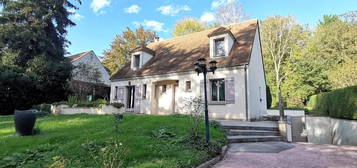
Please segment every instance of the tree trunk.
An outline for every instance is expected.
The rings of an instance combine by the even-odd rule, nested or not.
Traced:
[[[278,103],[279,107],[279,111],[280,121],[286,120],[283,118],[285,118],[284,115],[284,104],[282,95],[281,91],[281,87],[279,85],[278,88],[278,97],[279,105]]]

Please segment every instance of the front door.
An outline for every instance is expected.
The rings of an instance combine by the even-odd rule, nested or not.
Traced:
[[[176,104],[176,98],[175,100],[176,94],[177,84],[175,83],[165,83],[163,84],[156,84],[155,89],[155,95],[156,109],[156,113],[161,114],[171,114],[175,112]]]

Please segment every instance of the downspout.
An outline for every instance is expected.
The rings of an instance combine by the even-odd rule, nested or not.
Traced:
[[[250,121],[248,113],[248,91],[247,76],[248,71],[247,66],[247,64],[245,64],[244,67],[244,74],[245,90],[245,105],[246,117],[246,121]]]

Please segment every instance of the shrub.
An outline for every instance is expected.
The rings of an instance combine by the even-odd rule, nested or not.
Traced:
[[[324,116],[328,116],[336,118],[349,119],[357,119],[357,86],[351,86],[353,87],[348,87],[340,89],[335,90],[330,92],[324,93],[319,94],[311,96],[309,101],[307,105],[310,112],[309,113],[313,115]]]
[[[190,130],[190,136],[194,138],[192,139],[196,139],[199,135],[199,127],[202,121],[203,121],[204,111],[204,106],[200,97],[191,97],[184,100],[184,104],[183,109],[186,114],[189,114],[189,120]]]
[[[152,131],[151,132],[151,133],[154,138],[165,139],[171,138],[176,136],[176,134],[170,131],[168,128],[164,127],[161,127]]]
[[[74,96],[69,96],[67,101],[55,103],[53,104],[65,104],[70,106],[87,107],[101,107],[103,105],[108,104],[108,101],[107,101],[103,99],[99,99],[94,101],[82,100],[81,100]]]
[[[114,106],[114,107],[119,109],[125,106],[123,105],[125,104],[119,103],[110,103],[110,105]]]
[[[51,112],[51,104],[39,104],[37,105],[33,105],[32,108],[37,110],[42,113],[45,113],[50,114]]]

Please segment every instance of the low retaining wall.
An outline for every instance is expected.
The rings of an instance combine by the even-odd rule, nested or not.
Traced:
[[[285,117],[286,116],[305,116],[305,111],[303,110],[284,110]],[[268,109],[267,112],[267,114],[265,115],[270,116],[279,116],[279,110],[277,109]]]
[[[51,113],[54,114],[109,114],[124,113],[123,108],[121,108],[119,109],[111,105],[103,105],[103,106],[98,108],[94,107],[71,107],[67,105],[51,105]]]
[[[327,117],[316,117],[306,116],[305,121],[308,140],[308,142],[316,143],[321,144],[347,145],[353,145],[357,146],[357,121],[349,120],[338,119]]]

